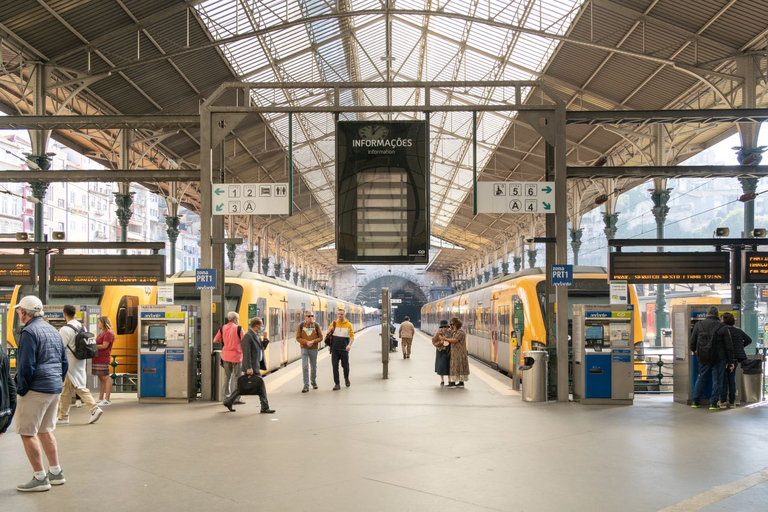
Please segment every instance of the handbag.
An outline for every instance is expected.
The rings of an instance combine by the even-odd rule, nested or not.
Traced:
[[[246,374],[241,376],[237,379],[237,384],[238,394],[243,395],[258,395],[262,394],[264,382],[261,376],[255,373],[251,376]]]
[[[332,325],[334,325],[333,326],[324,337],[324,343],[328,346],[330,347],[332,343],[333,333],[335,329],[335,320]]]
[[[444,356],[449,357],[451,352],[451,344],[449,343],[448,345],[443,347],[440,351]]]

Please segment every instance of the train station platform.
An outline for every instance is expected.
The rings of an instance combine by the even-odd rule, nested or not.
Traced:
[[[389,380],[382,380],[378,331],[370,329],[358,334],[351,356],[351,387],[333,391],[330,355],[323,349],[319,358],[318,389],[302,394],[301,364],[297,362],[267,377],[270,404],[277,412],[273,415],[259,414],[257,397],[246,397],[247,404],[230,413],[219,403],[139,404],[135,396],[117,394],[99,422],[89,426],[87,409],[73,409],[72,422],[55,430],[67,483],[43,493],[19,493],[14,487],[30,479],[31,471],[18,436],[10,433],[0,438],[0,505],[10,511],[182,510],[187,511],[432,511],[447,512],[514,511],[747,511],[768,509],[768,441],[765,435],[768,406],[714,412],[673,404],[671,396],[637,396],[634,406],[583,406],[577,403],[523,403],[506,377],[472,360],[471,375],[465,390],[441,388],[433,371],[434,351],[426,335],[417,333],[411,359],[403,360],[401,352],[391,353]]]

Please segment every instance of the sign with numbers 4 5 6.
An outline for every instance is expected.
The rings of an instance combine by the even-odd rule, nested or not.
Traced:
[[[539,213],[550,214],[555,213],[555,187],[554,182],[477,182],[478,213],[516,213],[521,214],[525,213],[534,214]]]
[[[288,183],[252,183],[250,184],[213,184],[212,191],[212,215],[288,215],[290,208],[290,192]]]

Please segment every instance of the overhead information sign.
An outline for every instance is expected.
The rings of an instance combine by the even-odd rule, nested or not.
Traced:
[[[427,155],[429,130],[424,121],[342,121],[337,123],[336,142],[336,247],[338,263],[429,263],[429,211]]]
[[[725,252],[707,252],[622,253],[613,251],[609,258],[609,280],[625,280],[629,283],[730,283],[730,254]]]
[[[478,213],[555,213],[555,182],[477,182],[477,196],[478,200],[477,209]]]
[[[289,183],[252,183],[250,184],[213,184],[212,193],[212,215],[288,215],[290,206],[289,199]]]
[[[742,281],[745,283],[768,283],[768,252],[744,252],[742,255]]]
[[[79,255],[59,254],[50,256],[50,282],[60,284],[125,284],[154,285],[165,280],[165,257],[161,255]]]
[[[34,255],[23,254],[21,255],[0,255],[0,285],[30,285],[35,283],[34,262]]]

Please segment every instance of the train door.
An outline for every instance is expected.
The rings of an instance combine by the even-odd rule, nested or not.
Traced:
[[[490,352],[488,361],[493,365],[498,365],[499,336],[498,327],[499,324],[498,319],[498,314],[497,309],[499,305],[498,296],[497,292],[491,295],[490,306]]]
[[[270,371],[279,368],[282,362],[281,345],[282,339],[281,335],[282,331],[282,308],[278,307],[270,307],[267,312],[268,314],[268,321],[267,331],[270,342],[268,348],[268,357],[267,366]]]
[[[115,315],[115,340],[111,354],[118,364],[114,373],[137,373],[138,341],[136,330],[138,326],[138,316],[139,296],[125,295],[119,301]],[[102,310],[102,314],[109,315],[109,313]]]
[[[501,305],[502,300],[499,300],[497,308],[498,314],[498,324],[496,329],[498,338],[498,349],[497,364],[502,371],[510,372],[511,368],[511,349],[509,333],[509,325],[510,305]]]
[[[288,340],[287,329],[289,309],[288,308],[288,301],[284,298],[282,301],[282,306],[280,326],[281,346],[281,365],[286,365],[288,361]]]

